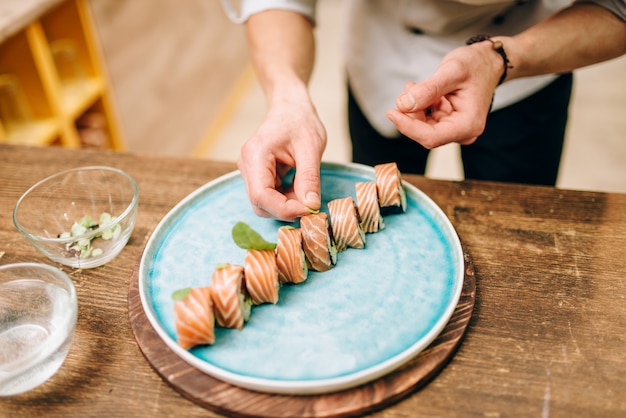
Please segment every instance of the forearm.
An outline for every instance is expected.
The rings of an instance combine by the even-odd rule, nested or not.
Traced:
[[[529,76],[565,72],[614,58],[626,53],[626,23],[609,11],[594,4],[585,3],[575,5],[560,12],[542,22],[511,38],[493,38],[503,40],[506,51],[513,67],[508,72],[507,80]]]
[[[304,16],[294,12],[281,10],[269,10],[251,16],[246,24],[249,47],[254,66],[270,106],[275,101],[288,94],[305,91],[312,72],[315,55],[315,45],[312,23]]]

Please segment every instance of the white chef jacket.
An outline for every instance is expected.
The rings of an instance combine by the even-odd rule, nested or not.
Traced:
[[[467,39],[477,34],[485,34],[510,36],[520,32],[557,11],[573,3],[573,0],[346,0],[347,9],[344,39],[345,52],[344,57],[349,83],[355,98],[371,124],[383,135],[393,137],[398,135],[396,128],[386,117],[386,111],[395,106],[395,100],[403,90],[406,82],[423,80],[434,73],[444,55],[452,49],[464,44]],[[254,13],[270,9],[284,9],[301,13],[315,23],[315,0],[241,0],[237,11],[230,0],[222,0],[225,11],[232,21],[241,23]],[[518,79],[507,82],[497,88],[492,109],[497,110],[530,96],[554,80],[557,75],[544,75]],[[622,17],[626,16],[626,3],[622,0],[595,0],[600,4]]]

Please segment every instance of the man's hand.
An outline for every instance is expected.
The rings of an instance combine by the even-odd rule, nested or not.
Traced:
[[[312,104],[307,100],[297,100],[281,103],[274,103],[264,121],[254,134],[243,146],[237,163],[244,179],[250,200],[256,215],[290,221],[320,208],[321,204],[320,191],[320,165],[326,142],[326,132]],[[282,186],[282,178],[292,167],[297,170],[292,185],[284,190]]]
[[[399,131],[429,149],[450,143],[471,144],[483,132],[495,88],[503,70],[503,59],[494,51],[490,42],[483,42],[458,48],[446,55],[434,75],[420,83],[409,82],[396,101],[397,109],[390,109],[387,113],[388,118],[394,123]]]

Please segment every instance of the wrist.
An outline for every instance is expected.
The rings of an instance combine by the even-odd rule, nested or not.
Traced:
[[[499,57],[496,65],[500,75],[497,84],[498,86],[508,79],[508,70],[514,68],[509,57],[506,50],[505,50],[503,38],[493,38],[488,35],[479,34],[471,38],[466,41],[466,45],[477,45],[477,47],[487,48]]]
[[[269,105],[276,105],[291,102],[305,102],[310,100],[307,83],[297,77],[283,76],[285,77],[280,77],[273,83],[267,83],[264,85],[265,89],[265,94]]]

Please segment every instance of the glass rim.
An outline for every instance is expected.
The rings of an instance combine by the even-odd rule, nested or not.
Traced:
[[[68,274],[59,268],[46,263],[28,261],[26,262],[17,262],[6,264],[0,265],[0,272],[13,269],[20,268],[42,269],[54,274],[58,278],[67,284],[68,290],[69,291],[71,300],[76,300],[76,291],[75,286],[73,281]],[[20,278],[16,278],[17,281]]]
[[[27,189],[19,198],[13,210],[13,222],[16,228],[23,234],[29,238],[37,241],[44,242],[62,244],[69,243],[92,236],[97,233],[100,233],[118,223],[129,216],[138,204],[139,193],[138,186],[134,178],[124,171],[114,167],[94,165],[96,166],[89,166],[77,167],[61,171],[44,178],[40,180]],[[133,196],[130,202],[125,209],[119,216],[111,217],[110,221],[103,225],[99,225],[97,229],[94,229],[79,235],[65,238],[57,237],[46,237],[39,235],[35,235],[24,229],[18,220],[18,211],[22,203],[31,192],[43,184],[58,177],[75,172],[84,171],[95,171],[98,170],[113,172],[121,175],[128,180],[133,190]]]

